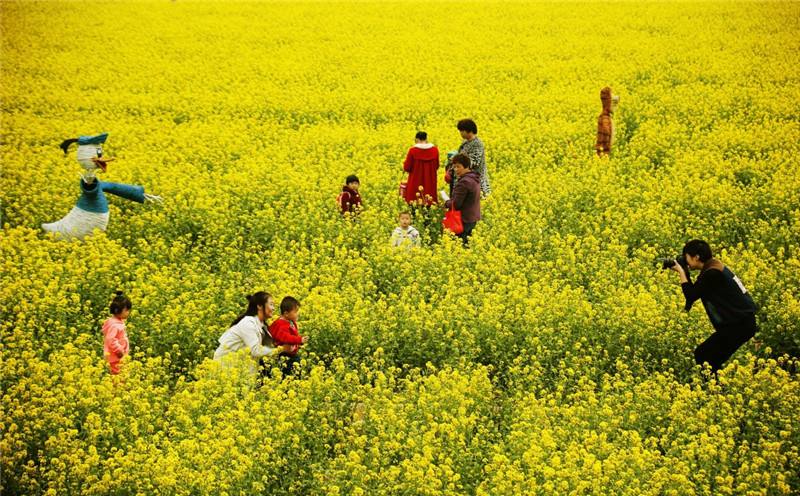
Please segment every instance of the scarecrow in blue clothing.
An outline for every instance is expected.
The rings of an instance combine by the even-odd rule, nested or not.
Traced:
[[[108,132],[93,136],[82,136],[76,139],[68,139],[62,142],[60,146],[66,155],[71,144],[78,143],[77,160],[84,169],[80,182],[81,195],[73,209],[64,217],[56,222],[42,224],[44,231],[56,233],[66,239],[82,239],[97,229],[105,231],[109,221],[109,210],[105,192],[139,203],[162,201],[161,197],[144,193],[144,187],[131,185],[99,181],[96,177],[97,170],[105,172],[108,163],[114,159],[103,156],[102,147],[108,136]]]

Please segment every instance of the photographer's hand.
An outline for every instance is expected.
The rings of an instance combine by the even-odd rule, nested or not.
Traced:
[[[679,275],[681,284],[689,282],[688,278],[683,268],[679,263],[675,263],[671,268],[672,270],[677,272]]]

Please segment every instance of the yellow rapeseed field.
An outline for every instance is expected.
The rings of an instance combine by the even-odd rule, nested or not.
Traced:
[[[0,2],[1,191],[0,288],[2,494],[651,495],[788,495],[800,492],[800,172],[800,5],[795,3],[203,2],[179,1]],[[450,237],[423,228],[424,243],[413,250],[392,250],[388,240],[403,204],[397,193],[405,154],[417,130],[425,130],[444,154],[460,145],[456,121],[473,117],[486,147],[492,189],[468,251]],[[713,331],[701,308],[685,313],[677,276],[656,266],[693,238],[705,239],[745,282],[759,306],[757,340],[742,347],[714,380],[695,367],[692,350]],[[301,332],[309,336],[300,379],[269,379],[259,388],[242,369],[221,370],[211,358],[220,336],[246,304],[245,296],[261,289],[302,301]],[[65,156],[57,145],[66,138],[109,132],[105,153],[116,158],[102,179],[142,186],[165,201],[142,205],[110,197],[109,228],[76,243],[59,240],[39,227],[68,213],[79,195],[76,155]],[[119,382],[113,381],[103,360],[101,325],[117,288],[134,301],[127,327],[132,347]],[[594,155],[600,89],[606,85],[621,96],[611,158]],[[348,173],[360,176],[365,207],[357,223],[341,220],[334,201]]]

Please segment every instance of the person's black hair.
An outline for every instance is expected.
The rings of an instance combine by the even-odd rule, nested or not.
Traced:
[[[457,122],[457,129],[460,131],[465,131],[470,132],[477,135],[478,131],[477,124],[471,119],[463,119]]]
[[[295,298],[290,296],[286,296],[281,300],[280,309],[282,315],[293,310],[300,307],[300,302]]]
[[[694,239],[686,243],[683,249],[683,255],[699,256],[700,261],[705,263],[713,257],[710,246],[706,241]]]
[[[357,176],[355,175],[348,175],[345,181],[346,186],[347,185],[351,183],[356,182],[360,184],[360,182]]]
[[[423,141],[427,140],[428,136],[426,132],[424,131],[420,131],[416,133],[415,138]]]
[[[132,302],[128,297],[124,295],[122,291],[116,291],[115,297],[113,299],[109,307],[109,310],[112,315],[116,315],[120,314],[124,310],[130,310],[132,307]]]
[[[465,154],[461,153],[452,157],[451,162],[453,164],[459,163],[468,169],[471,169],[471,164],[470,157]]]
[[[247,309],[232,322],[231,327],[237,325],[245,316],[258,316],[258,307],[261,306],[266,309],[267,302],[272,297],[268,292],[260,291],[246,297],[248,302]]]

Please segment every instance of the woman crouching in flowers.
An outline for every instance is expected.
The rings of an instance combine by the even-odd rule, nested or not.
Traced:
[[[117,291],[115,296],[110,305],[109,309],[112,316],[105,321],[102,327],[104,338],[104,355],[109,364],[111,375],[118,375],[120,372],[120,363],[124,357],[128,355],[129,351],[129,342],[126,331],[125,321],[129,316],[132,306],[131,300],[120,291]]]
[[[281,352],[291,352],[291,346],[270,347],[265,344],[269,342],[266,327],[267,320],[272,316],[274,309],[274,300],[269,293],[261,291],[247,297],[248,303],[247,309],[232,322],[231,326],[219,339],[219,346],[215,352],[214,359],[227,364],[226,356],[244,349],[249,349],[250,356],[258,363],[266,367],[262,360],[264,357],[273,356],[277,357]],[[255,372],[255,364],[250,367]]]

